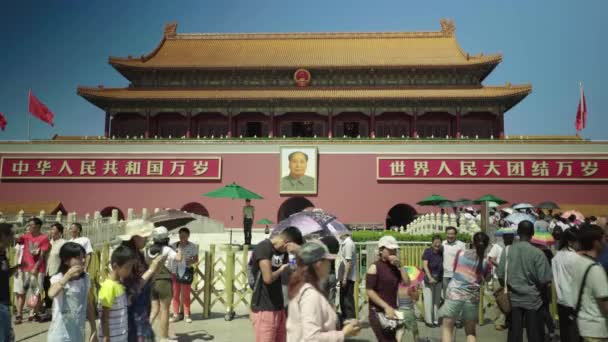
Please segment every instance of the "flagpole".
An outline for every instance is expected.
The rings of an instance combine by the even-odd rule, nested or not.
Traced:
[[[582,102],[583,96],[583,90],[582,81],[579,81],[579,109],[578,107],[577,111],[583,112],[583,100]],[[580,133],[582,130],[583,129],[579,130],[577,127],[577,131],[576,136],[579,137],[580,137]],[[577,116],[577,121],[578,119],[578,114]],[[581,119],[582,121],[582,118]]]
[[[26,112],[27,118],[27,135],[28,141],[31,141],[31,130],[30,125],[31,115],[28,115]],[[29,100],[31,97],[31,89],[29,90],[28,99],[28,112],[29,110]]]

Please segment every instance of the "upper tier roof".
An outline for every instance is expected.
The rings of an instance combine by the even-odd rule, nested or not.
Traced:
[[[185,69],[191,68],[202,69],[232,69],[303,68],[416,67],[458,67],[485,64],[498,64],[502,58],[500,54],[470,56],[460,48],[454,34],[455,27],[452,21],[441,19],[441,31],[429,32],[335,33],[258,33],[236,34],[176,34],[177,24],[166,25],[163,39],[157,48],[148,55],[143,55],[139,58],[129,58],[110,57],[109,63],[118,68]]]
[[[530,93],[532,89],[531,85],[509,85],[505,86],[453,89],[424,89],[378,88],[309,88],[245,89],[149,89],[127,88],[101,88],[79,87],[77,93],[98,106],[98,100],[121,101],[140,101],[144,100],[163,101],[221,101],[264,100],[262,101],[277,100],[397,100],[493,100],[510,99],[513,106]]]

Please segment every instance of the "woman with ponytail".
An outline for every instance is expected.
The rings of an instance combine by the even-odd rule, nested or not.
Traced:
[[[330,254],[326,246],[320,242],[314,241],[302,245],[297,254],[295,272],[291,275],[288,288],[288,296],[290,301],[288,317],[286,325],[287,335],[287,342],[306,342],[310,341],[321,342],[343,342],[346,337],[356,336],[360,330],[358,321],[352,320],[345,324],[342,330],[336,330],[337,316],[332,305],[327,300],[321,288],[321,283],[329,277],[330,264],[335,259],[335,255]]]
[[[480,297],[480,288],[483,281],[488,280],[491,275],[491,265],[487,260],[485,254],[489,244],[489,239],[488,235],[482,232],[478,232],[473,237],[472,248],[464,251],[459,251],[454,262],[454,274],[448,286],[446,293],[446,299],[444,305],[441,307],[439,316],[443,318],[442,331],[442,342],[450,342],[453,340],[454,328],[454,322],[458,320],[463,320],[465,325],[465,333],[467,337],[467,342],[472,342],[476,341],[476,326],[478,319],[478,308]]]

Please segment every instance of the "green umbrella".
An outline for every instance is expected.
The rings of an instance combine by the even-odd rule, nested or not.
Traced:
[[[460,207],[469,206],[473,204],[473,201],[469,199],[463,198],[461,198],[453,202],[457,205],[454,206]]]
[[[270,225],[274,223],[271,220],[264,218],[256,222],[256,224]]]
[[[440,204],[449,200],[439,195],[435,194],[434,194],[430,196],[417,203],[418,205],[425,206],[435,206]]]
[[[264,218],[256,222],[258,224],[266,225],[265,232],[265,234],[269,234],[269,229],[268,225],[274,224],[273,223],[271,220]]]
[[[441,208],[447,208],[458,207],[457,202],[449,201],[450,200],[443,202],[438,205]]]
[[[480,204],[484,202],[494,202],[500,205],[503,204],[508,203],[508,201],[502,199],[490,194],[488,194],[481,197],[474,201],[473,202],[473,203],[478,204]]]
[[[203,195],[203,196],[215,198],[245,199],[263,199],[263,197],[244,188],[234,182],[233,183],[225,186],[221,188],[210,192]],[[230,244],[232,244],[232,226],[230,232]],[[233,216],[231,216],[231,221],[233,220]]]
[[[243,199],[263,199],[263,197],[253,192],[248,190],[233,182],[233,183],[225,186],[219,189],[207,193],[203,195],[207,197],[220,198]]]

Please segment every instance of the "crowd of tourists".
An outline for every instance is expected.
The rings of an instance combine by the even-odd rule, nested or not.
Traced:
[[[191,324],[190,309],[190,290],[194,272],[193,264],[198,262],[198,246],[188,240],[190,233],[187,228],[179,229],[179,241],[170,245],[170,237],[167,229],[142,220],[133,220],[126,224],[125,234],[118,236],[120,244],[112,250],[109,265],[110,272],[96,294],[87,272],[93,251],[90,240],[82,235],[82,226],[76,222],[72,224],[65,239],[63,226],[59,223],[52,223],[48,235],[42,233],[42,222],[38,217],[28,220],[26,233],[15,239],[11,224],[0,223],[0,341],[15,341],[11,320],[11,294],[9,290],[9,278],[13,276],[13,286],[15,309],[14,324],[19,325],[28,322],[50,322],[47,334],[47,341],[85,341],[85,330],[87,321],[90,327],[89,341],[173,341],[178,339],[169,334],[169,322],[181,320]],[[15,245],[15,265],[10,266],[7,249]],[[152,325],[157,318],[159,322],[159,336],[155,336]],[[26,305],[29,309],[29,315],[26,319],[23,314]]]
[[[398,258],[399,243],[392,235],[385,235],[377,241],[378,251],[365,273],[365,291],[369,300],[368,311],[369,326],[378,341],[417,341],[420,337],[416,309],[418,300],[424,301],[424,322],[428,328],[440,328],[443,342],[453,341],[456,328],[463,328],[468,341],[476,341],[481,288],[495,289],[494,323],[497,330],[508,330],[508,341],[539,342],[558,339],[562,341],[608,341],[608,252],[606,231],[590,219],[585,222],[575,220],[556,223],[552,216],[534,223],[524,220],[492,242],[485,232],[477,232],[468,244],[459,240],[456,227],[448,227],[443,235],[436,235],[422,256],[424,279],[420,285],[411,279]],[[176,338],[169,333],[169,323],[181,320],[191,323],[190,291],[198,255],[198,246],[189,241],[190,231],[186,228],[179,229],[179,241],[170,245],[169,230],[142,220],[128,221],[120,244],[111,253],[108,275],[95,294],[87,271],[93,251],[90,240],[82,236],[82,227],[77,223],[72,224],[66,234],[60,223],[52,223],[48,235],[41,233],[42,221],[32,217],[25,234],[15,238],[10,224],[0,223],[0,341],[14,341],[11,319],[12,313],[9,280],[12,276],[15,305],[14,325],[51,320],[47,335],[48,341],[85,341],[85,325],[90,325],[90,339],[104,341],[170,341]],[[357,250],[349,233],[314,240],[306,239],[297,227],[289,227],[255,245],[247,268],[248,283],[252,290],[250,317],[256,342],[283,341],[342,341],[359,333],[362,328],[355,305],[355,283],[360,273]],[[555,289],[559,322],[557,327],[549,310],[552,300],[552,284]],[[558,244],[552,245],[535,238],[539,232],[550,232]],[[16,250],[16,265],[10,265],[7,251],[13,245]],[[158,337],[151,327],[157,319],[159,323]],[[30,309],[27,319],[23,315],[25,305]]]

